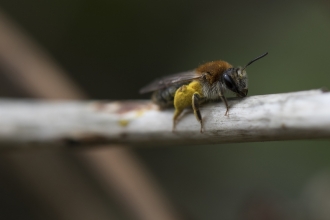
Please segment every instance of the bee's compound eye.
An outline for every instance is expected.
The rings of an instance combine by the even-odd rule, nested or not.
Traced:
[[[226,73],[223,75],[223,79],[226,85],[230,90],[234,91],[235,89],[235,85],[232,78],[227,74]]]

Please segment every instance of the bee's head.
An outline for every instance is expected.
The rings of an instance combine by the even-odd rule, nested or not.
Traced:
[[[227,88],[238,95],[238,96],[243,97],[247,96],[248,90],[248,80],[246,70],[239,67],[237,68],[230,68],[225,71],[222,76],[221,81],[225,84]]]
[[[251,61],[243,68],[239,67],[235,68],[230,68],[226,70],[223,74],[221,78],[222,83],[224,83],[228,89],[232,91],[238,95],[239,97],[243,97],[247,96],[248,90],[248,81],[247,74],[245,69],[251,64],[257,60],[267,55],[268,53],[268,52],[256,58]]]

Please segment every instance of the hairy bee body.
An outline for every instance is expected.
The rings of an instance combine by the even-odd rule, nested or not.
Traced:
[[[213,61],[202,65],[195,70],[196,74],[202,76],[202,74],[206,72],[210,74],[190,82],[186,82],[178,83],[162,89],[155,91],[152,96],[152,101],[156,104],[163,108],[171,107],[172,105],[177,106],[174,103],[174,98],[176,97],[180,100],[182,100],[181,96],[189,96],[189,95],[181,92],[181,93],[176,94],[176,92],[180,87],[184,86],[188,86],[192,83],[192,88],[196,88],[196,83],[200,83],[201,91],[198,92],[201,96],[208,100],[216,100],[220,99],[219,94],[219,85],[216,83],[219,79],[225,70],[233,66],[228,63],[224,61]]]
[[[202,85],[203,95],[207,100],[216,100],[220,99],[219,93],[224,92],[226,91],[225,87],[221,81],[221,78],[225,71],[233,67],[226,61],[221,61],[217,61],[209,62],[198,67],[196,70],[199,74],[204,75],[199,80]],[[222,89],[223,91],[220,90]]]
[[[239,97],[245,97],[248,92],[247,76],[245,68],[257,60],[267,55],[267,52],[251,61],[243,68],[239,67],[235,68],[227,62],[222,60],[209,62],[202,65],[193,71],[186,72],[165,77],[155,81],[140,90],[140,93],[153,92],[152,98],[153,102],[157,104],[162,108],[174,106],[175,110],[173,118],[173,131],[180,115],[184,109],[191,106],[193,108],[196,119],[201,123],[201,132],[203,132],[203,123],[201,114],[199,108],[202,103],[208,100],[214,100],[221,99],[224,103],[227,109],[225,115],[228,115],[229,106],[224,95],[227,89],[233,92]]]

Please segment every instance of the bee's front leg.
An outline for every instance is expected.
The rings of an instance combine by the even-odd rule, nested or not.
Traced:
[[[196,118],[200,123],[201,125],[200,132],[203,133],[203,123],[201,114],[199,109],[200,105],[200,103],[204,100],[197,92],[193,94],[192,99],[192,106],[194,113],[194,114]]]
[[[229,109],[229,105],[228,105],[226,97],[222,95],[220,95],[221,100],[225,103],[226,107],[225,117],[226,116],[228,116]]]

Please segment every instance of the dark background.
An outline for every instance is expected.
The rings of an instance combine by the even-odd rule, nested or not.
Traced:
[[[60,65],[69,73],[71,78],[93,99],[121,100],[126,99],[147,99],[149,95],[139,95],[138,90],[156,77],[192,69],[207,61],[223,59],[234,65],[244,65],[253,58],[267,51],[269,55],[248,68],[249,78],[249,95],[257,95],[288,92],[326,87],[330,88],[330,5],[329,1],[241,1],[186,1],[149,1],[55,0],[41,1],[1,0],[0,7],[40,45],[45,48]],[[137,155],[153,174],[160,185],[175,204],[195,219],[249,219],[246,214],[255,209],[260,209],[275,216],[292,216],[288,219],[306,219],[305,212],[312,213],[319,209],[309,205],[308,201],[319,201],[319,197],[309,195],[313,185],[322,184],[329,174],[330,150],[328,141],[282,141],[280,142],[229,144],[206,146],[159,147],[134,149]],[[2,97],[11,97],[13,93],[9,88],[0,90]],[[330,203],[326,202],[321,202],[326,208]],[[286,219],[280,217],[274,219]]]

